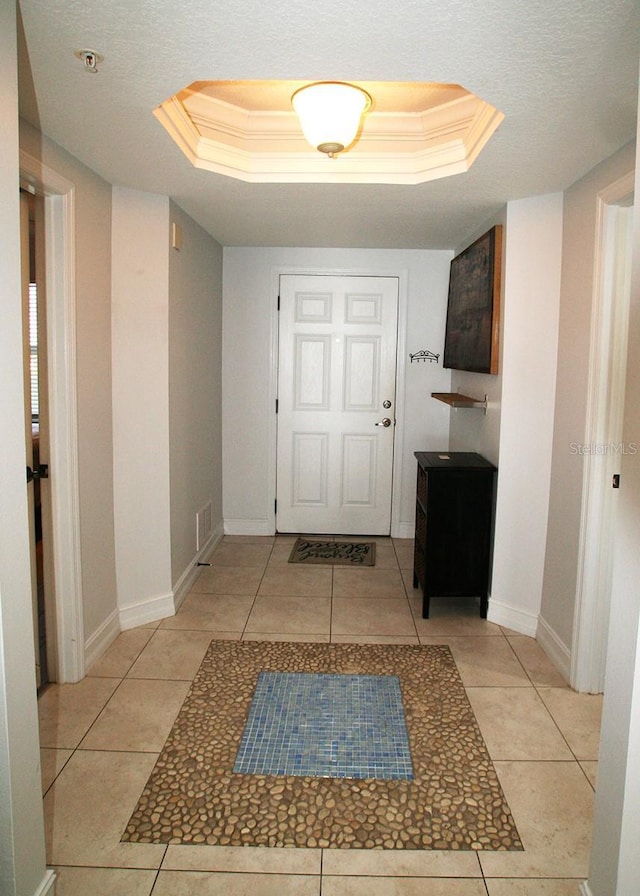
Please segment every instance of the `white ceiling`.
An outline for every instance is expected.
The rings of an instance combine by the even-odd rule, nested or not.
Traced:
[[[223,245],[400,248],[456,248],[508,200],[562,190],[635,136],[640,34],[639,0],[384,0],[324,0],[316,5],[304,0],[50,0],[18,0],[25,39],[20,68],[21,115],[111,183],[170,196]],[[242,80],[247,79],[394,81],[459,83],[507,116],[469,172],[415,186],[315,184],[250,184],[193,168],[153,115],[154,107],[196,80]],[[74,51],[90,47],[105,57],[96,76],[85,72]]]

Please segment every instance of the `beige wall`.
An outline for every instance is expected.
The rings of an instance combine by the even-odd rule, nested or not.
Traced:
[[[74,185],[76,219],[75,240],[76,341],[79,484],[82,588],[85,643],[93,660],[104,648],[122,623],[122,609],[157,598],[167,610],[173,602],[172,588],[195,560],[195,511],[211,500],[213,528],[221,529],[221,313],[222,248],[175,205],[170,209],[183,228],[183,250],[169,255],[169,198],[114,188],[26,123],[21,123],[20,148]],[[121,356],[122,344],[117,344],[112,362],[112,329],[123,338],[131,321],[118,329],[122,314],[133,314],[152,275],[162,277],[159,288],[164,306],[163,332],[150,345],[150,316],[145,313],[140,323],[146,351],[153,351],[154,364],[162,353],[162,370],[150,382],[150,388],[161,387],[161,401],[148,402],[152,393],[139,394],[145,371],[138,341]],[[127,510],[123,524],[123,494],[138,496],[149,484],[150,458],[157,464],[162,456],[166,460],[165,497],[162,513],[145,514],[143,501],[132,499],[142,515],[134,524]],[[119,197],[118,210],[135,221],[134,232],[124,236],[129,259],[125,273],[118,264],[112,269],[112,215],[114,196]],[[150,541],[159,549],[161,539],[149,539],[149,521],[165,532],[166,562],[140,563]],[[142,456],[132,492],[128,479],[145,438],[151,447]],[[144,423],[150,411],[161,415],[162,425],[152,431]],[[148,296],[151,310],[158,310],[157,289]],[[121,547],[118,556],[120,580],[116,577],[116,533]],[[112,297],[112,271],[121,276]],[[123,222],[116,226],[116,236],[122,245]],[[122,500],[115,500],[114,469]],[[145,259],[149,275],[141,279]],[[135,251],[146,240],[146,251]],[[115,512],[121,516],[116,530]],[[114,439],[120,454],[114,456]],[[114,418],[119,427],[116,439]]]
[[[113,187],[112,318],[113,406],[115,533],[119,623],[127,628],[171,613],[173,604],[170,557],[169,440],[168,411],[168,269],[169,203],[167,197],[119,187]]]
[[[607,662],[590,875],[589,879],[590,891],[595,896],[612,896],[637,893],[640,876],[640,801],[637,796],[640,791],[640,550],[640,455],[630,455],[621,457],[621,484],[618,499]],[[623,439],[628,442],[640,441],[640,250],[640,219],[636,205],[634,220],[629,336]],[[635,195],[637,200],[640,189],[640,166],[635,173]],[[628,153],[623,153],[622,165],[628,162]]]
[[[0,534],[0,892],[5,896],[30,896],[34,893],[52,893],[46,881],[44,837],[39,761],[34,648],[30,601],[30,574],[27,502],[23,377],[18,174],[18,104],[16,42],[16,15],[14,3],[1,3],[0,8],[0,202],[0,287],[2,298],[2,324],[0,328]]]
[[[499,369],[497,376],[455,371],[452,376],[453,389],[476,398],[488,397],[487,413],[474,409],[452,410],[451,450],[476,451],[498,465],[493,568],[488,619],[531,636],[536,634],[541,598],[549,493],[550,462],[558,320],[561,250],[562,194],[553,194],[509,202],[501,217],[485,225],[480,234],[496,223],[503,223],[503,239]]]
[[[221,285],[221,247],[166,197],[115,186],[113,190],[113,369],[116,557],[119,623],[125,629],[172,614],[196,570],[196,514],[205,504],[212,504],[212,530],[222,532],[220,427]],[[179,225],[182,239],[180,251],[171,247],[171,223]]]
[[[536,635],[541,604],[548,516],[560,291],[562,213],[563,196],[559,193],[508,202],[507,211],[505,276],[504,338],[498,485],[493,576],[491,591],[491,619],[531,636]]]
[[[276,305],[279,273],[351,273],[400,277],[400,295],[397,413],[392,534],[399,537],[413,537],[415,514],[416,451],[447,449],[449,434],[449,408],[429,397],[432,391],[449,391],[451,376],[440,363],[410,362],[409,355],[427,349],[442,356],[450,251],[299,248],[230,248],[224,249],[223,409],[224,493],[224,514],[227,531],[234,534],[273,534],[275,523],[276,414],[277,326]]]
[[[541,613],[544,625],[557,641],[560,648],[570,655],[575,611],[584,458],[570,450],[571,443],[584,443],[586,439],[588,376],[592,306],[594,293],[594,269],[597,193],[634,169],[634,146],[630,144],[599,165],[564,193],[562,270],[555,413],[549,517]]]
[[[20,145],[23,150],[72,183],[75,187],[76,339],[79,488],[81,531],[82,588],[83,594],[85,634],[88,638],[116,608],[113,502],[113,469],[111,405],[111,186],[65,151],[25,123],[20,124]]]
[[[171,557],[173,588],[193,562],[196,546],[196,513],[210,501],[212,530],[222,530],[222,421],[221,400],[222,308],[222,248],[172,201],[170,205],[170,224],[177,223],[181,231],[181,250],[169,249],[169,429],[170,453]]]

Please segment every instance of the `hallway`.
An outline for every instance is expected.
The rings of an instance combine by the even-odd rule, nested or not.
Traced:
[[[376,539],[376,567],[365,569],[287,565],[294,537],[224,537],[176,616],[153,625],[124,632],[79,685],[51,686],[39,700],[48,862],[58,869],[57,896],[188,896],[294,893],[303,896],[376,896],[427,893],[437,896],[567,896],[578,893],[578,882],[587,877],[602,698],[575,694],[565,684],[534,641],[481,619],[473,602],[432,601],[432,619],[421,619],[419,594],[412,587],[412,540]],[[524,845],[524,852],[502,852],[251,848],[120,843],[121,835],[212,639],[425,644],[449,644]]]

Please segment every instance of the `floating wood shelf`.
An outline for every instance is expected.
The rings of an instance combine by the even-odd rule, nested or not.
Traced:
[[[487,404],[487,396],[485,395],[484,400],[480,400],[458,393],[441,393],[436,392],[431,393],[432,397],[447,404],[451,407],[456,408],[483,408],[486,414]]]

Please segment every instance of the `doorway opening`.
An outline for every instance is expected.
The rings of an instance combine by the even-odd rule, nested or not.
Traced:
[[[592,317],[586,443],[589,449],[585,456],[576,601],[571,658],[570,685],[579,692],[602,693],[604,689],[605,669],[613,561],[613,537],[618,493],[614,478],[619,472],[621,454],[629,449],[622,441],[630,295],[632,214],[634,199],[634,175],[630,173],[599,193],[595,252],[594,283],[595,292]]]
[[[46,314],[44,282],[41,275],[43,255],[43,201],[41,196],[21,189],[21,227],[23,299],[24,363],[27,455],[27,478],[30,504],[29,509],[32,565],[32,607],[36,664],[36,681],[38,693],[42,692],[51,679],[48,644],[55,644],[55,607],[50,496],[48,485],[49,438],[46,341]]]
[[[75,189],[73,184],[33,156],[20,151],[20,187],[35,198],[42,212],[39,235],[36,239],[37,282],[46,294],[45,313],[40,318],[47,334],[38,336],[38,355],[46,349],[46,362],[41,365],[46,375],[46,386],[41,379],[39,425],[41,438],[43,423],[42,407],[48,407],[48,463],[50,478],[40,482],[42,495],[48,493],[48,511],[43,507],[43,546],[50,544],[50,562],[43,556],[45,581],[48,570],[52,583],[50,594],[56,601],[48,602],[45,584],[47,669],[49,679],[60,683],[81,681],[85,671],[85,658],[81,574],[76,370],[75,301]],[[46,388],[46,406],[42,400],[42,393]]]

